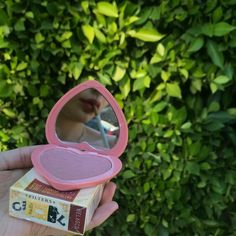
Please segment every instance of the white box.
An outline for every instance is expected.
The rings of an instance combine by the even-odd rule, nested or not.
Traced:
[[[51,187],[43,178],[39,176],[33,168],[14,184],[10,189],[9,214],[12,216],[55,228],[76,234],[83,235],[87,226],[91,219],[95,210],[99,204],[103,190],[104,184],[101,184],[97,186],[73,191],[59,191]]]

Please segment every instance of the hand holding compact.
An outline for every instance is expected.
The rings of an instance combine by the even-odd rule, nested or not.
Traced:
[[[32,151],[36,149],[44,147],[44,144],[39,146],[34,146],[26,147],[4,152],[0,152],[0,215],[1,219],[0,224],[0,235],[16,235],[20,236],[31,235],[56,235],[60,236],[65,235],[65,232],[31,222],[27,221],[22,221],[13,217],[10,217],[8,213],[9,199],[9,189],[12,184],[28,171],[27,167],[28,168],[32,167],[31,156]],[[87,227],[87,230],[91,229],[96,227],[105,221],[111,214],[118,209],[118,204],[112,200],[116,189],[116,185],[112,182],[108,182],[105,186],[101,199],[100,203]]]

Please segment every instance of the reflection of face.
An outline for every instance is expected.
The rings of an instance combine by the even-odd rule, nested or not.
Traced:
[[[60,114],[67,118],[67,119],[79,122],[87,122],[93,118],[96,114],[95,110],[96,110],[98,114],[99,114],[104,107],[108,105],[107,101],[105,99],[97,90],[93,89],[86,89],[74,97],[67,103],[66,104],[61,111]]]

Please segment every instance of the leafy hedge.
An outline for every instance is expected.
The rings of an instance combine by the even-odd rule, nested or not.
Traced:
[[[83,80],[92,79],[99,80],[113,93],[123,109],[129,124],[129,145],[123,157],[124,169],[115,181],[119,187],[116,196],[120,206],[118,213],[91,234],[98,235],[183,235],[235,235],[236,229],[236,134],[235,130],[236,112],[235,99],[236,91],[234,70],[236,59],[236,20],[234,16],[236,0],[217,0],[195,1],[191,0],[135,1],[93,1],[5,0],[0,3],[0,146],[2,150],[30,144],[46,142],[44,135],[44,125],[49,111],[57,99],[66,91]]]

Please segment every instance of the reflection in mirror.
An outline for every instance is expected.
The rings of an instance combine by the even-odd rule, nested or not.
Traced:
[[[99,148],[112,148],[116,143],[118,139],[119,133],[119,126],[117,118],[112,108],[108,102],[102,94],[95,89],[90,88],[85,90],[81,92],[75,96],[68,102],[64,106],[59,113],[56,122],[56,132],[57,136],[61,141],[66,142],[74,142],[78,143],[85,142],[89,143],[91,146]]]

